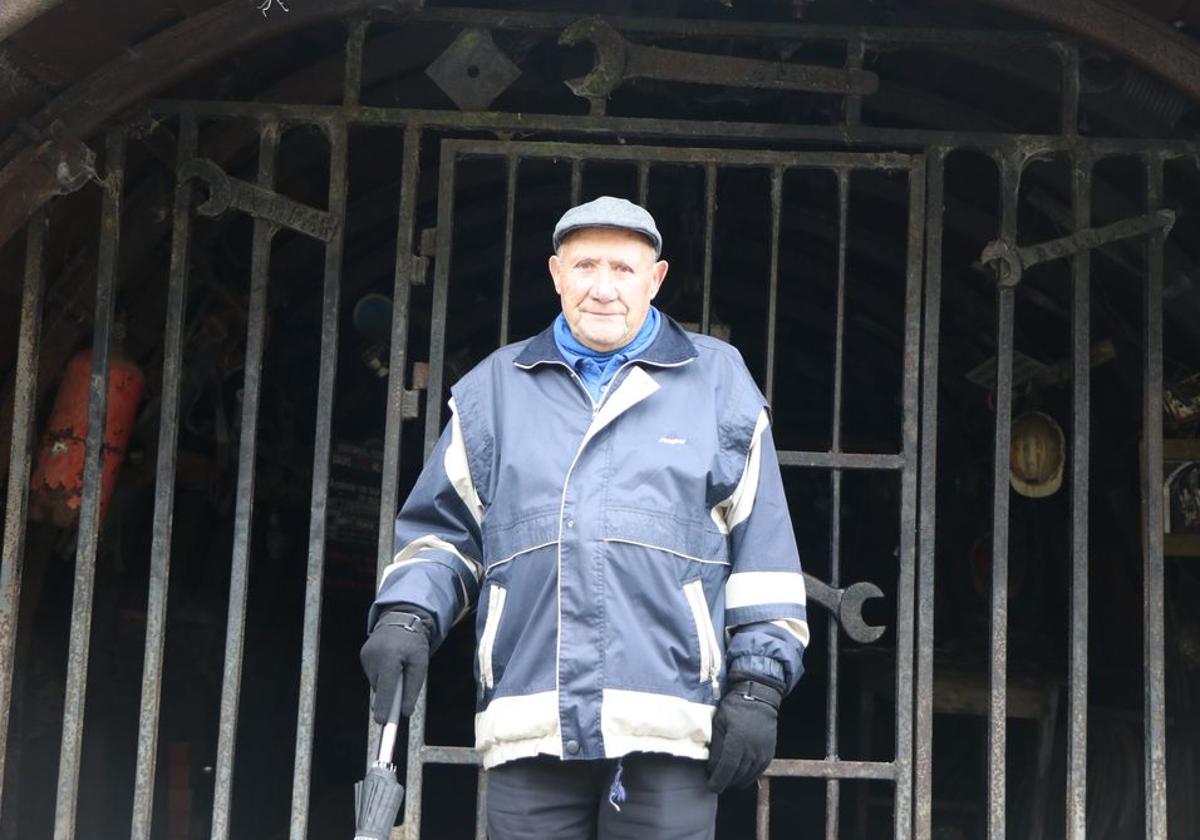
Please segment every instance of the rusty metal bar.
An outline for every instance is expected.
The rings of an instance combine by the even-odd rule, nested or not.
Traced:
[[[487,771],[480,768],[477,775],[477,796],[475,822],[475,840],[487,840],[487,806],[488,784],[489,779]]]
[[[714,228],[715,224],[717,168],[715,163],[705,164],[705,227],[704,240],[701,324],[700,331],[707,335],[711,333],[713,247]]]
[[[1061,68],[1060,131],[1064,137],[1078,137],[1079,106],[1081,89],[1080,52],[1076,44],[1062,44],[1056,49],[1060,56]]]
[[[1163,440],[1161,412],[1163,403],[1163,250],[1167,233],[1159,231],[1151,234],[1147,247],[1147,279],[1144,298],[1145,346],[1144,356],[1143,429],[1146,462],[1145,521],[1143,616],[1144,660],[1144,740],[1145,830],[1147,840],[1157,840],[1168,836],[1166,767],[1164,577]],[[1146,157],[1146,204],[1149,211],[1160,209],[1163,198],[1163,159],[1159,154]]]
[[[821,468],[872,470],[901,470],[904,465],[903,455],[891,454],[844,453],[809,452],[805,451],[782,450],[777,453],[779,461],[782,466]]]
[[[895,152],[864,154],[849,152],[784,152],[768,150],[740,150],[697,147],[676,147],[641,145],[607,145],[562,141],[484,141],[464,139],[448,139],[443,141],[443,149],[460,157],[483,157],[515,154],[522,158],[594,161],[664,163],[701,166],[712,163],[721,167],[736,166],[759,168],[767,167],[783,169],[807,167],[835,170],[906,170],[913,165],[914,157],[909,154]]]
[[[988,716],[988,840],[1003,840],[1005,836],[1005,764],[1007,697],[1007,611],[1009,492],[1009,457],[1011,434],[1014,300],[1016,287],[997,285],[997,367],[993,464],[991,608],[990,621],[990,692]],[[1017,206],[1022,163],[1010,154],[999,157],[1001,214],[999,239],[1015,243],[1017,228]]]
[[[770,824],[770,777],[764,776],[757,779],[756,792],[756,831],[755,836],[756,840],[769,840]]]
[[[252,527],[257,443],[258,411],[260,399],[271,242],[277,228],[274,223],[256,217],[253,228],[247,341],[245,355],[233,542],[231,560],[229,598],[213,798],[211,840],[227,840],[228,835],[245,631],[250,543]],[[273,187],[280,126],[272,121],[261,124],[257,185],[268,190]]]
[[[778,165],[772,168],[770,187],[771,215],[771,234],[768,305],[766,332],[766,367],[764,392],[769,404],[773,400],[775,371],[778,310],[778,283],[779,247],[782,207],[782,191],[783,167]]]
[[[320,640],[325,548],[332,441],[332,419],[337,367],[341,273],[344,239],[344,224],[325,247],[324,282],[322,300],[321,351],[319,369],[312,480],[310,531],[306,579],[290,828],[290,840],[305,840],[307,833]],[[347,200],[347,126],[343,123],[335,123],[329,127],[330,159],[329,212],[338,218],[345,219]],[[365,22],[352,29],[351,43],[362,37]],[[361,41],[357,51],[361,54]]]
[[[348,28],[345,51],[343,82],[343,105],[350,106],[359,104],[365,35],[369,21],[363,18],[353,18],[346,23]]]
[[[894,831],[894,840],[907,840],[912,833],[912,745],[914,598],[915,563],[917,530],[917,506],[920,342],[925,198],[925,172],[923,158],[916,158],[908,177],[909,196],[905,299],[905,314],[902,397],[902,454],[899,562],[896,602],[896,777]]]
[[[426,686],[422,688],[408,724],[408,746],[406,758],[406,792],[404,802],[404,814],[401,826],[391,832],[392,840],[420,840],[423,781],[423,753],[430,748],[424,746],[426,712],[428,691]]]
[[[648,195],[650,165],[648,160],[639,160],[637,166],[637,178],[638,203],[645,207]]]
[[[30,475],[32,461],[38,360],[40,353],[44,288],[44,259],[48,217],[46,211],[38,211],[29,222],[26,232],[24,276],[15,373],[12,433],[12,452],[9,467],[4,523],[3,547],[0,556],[0,803],[2,805],[15,666],[15,655],[24,555]]]
[[[62,731],[53,835],[55,840],[72,840],[76,832],[77,804],[93,605],[95,570],[101,515],[100,497],[104,435],[108,401],[110,348],[117,278],[126,137],[121,129],[111,129],[106,136],[105,173],[98,257],[89,405],[82,498],[80,508]]]
[[[454,199],[454,187],[458,152],[452,141],[442,141],[440,159],[437,234],[429,359],[429,378],[427,395],[424,455],[427,459],[436,444],[441,429],[441,410],[443,399],[445,355],[445,330],[448,301],[449,270],[452,251]]]
[[[998,148],[1019,149],[1028,156],[1080,150],[1093,155],[1139,155],[1145,151],[1146,141],[1132,138],[1068,137],[1059,135],[836,126],[600,116],[573,116],[567,125],[559,115],[388,108],[380,107],[181,100],[156,100],[149,104],[154,113],[179,115],[189,113],[204,117],[272,119],[290,123],[321,124],[340,117],[351,125],[402,126],[414,121],[432,129],[558,133],[567,132],[578,135],[656,137],[702,139],[794,142],[811,141],[865,149],[856,153],[861,167],[863,154],[869,155],[873,168],[886,154],[870,151],[879,147],[910,148],[946,146],[990,152]],[[1154,146],[1169,156],[1185,157],[1197,154],[1198,144],[1194,140],[1155,139]],[[695,163],[718,158],[727,150],[711,149]],[[612,153],[620,153],[621,146],[613,146]]]
[[[582,170],[583,166],[581,158],[576,158],[572,160],[571,169],[570,194],[570,202],[571,206],[579,205],[582,186]]]
[[[1066,783],[1066,840],[1086,840],[1087,738],[1088,710],[1088,631],[1090,398],[1091,354],[1090,321],[1091,251],[1084,248],[1072,258],[1072,364],[1073,368],[1071,470],[1071,543],[1072,565],[1070,620],[1069,695]],[[1092,160],[1077,156],[1072,161],[1072,202],[1075,231],[1084,230],[1091,225],[1091,200]]]
[[[780,777],[833,778],[864,780],[896,780],[899,771],[896,764],[891,762],[856,761],[812,759],[774,759],[764,773],[765,776]]]
[[[935,592],[938,399],[939,348],[940,332],[946,148],[930,149],[926,156],[927,189],[923,347],[921,363],[921,386],[922,390],[917,613],[914,784],[914,837],[918,840],[930,840],[932,832],[932,787],[934,599]]]
[[[846,69],[851,70],[862,70],[865,53],[865,40],[861,37],[855,36],[847,39],[846,54]],[[847,126],[860,126],[862,122],[861,116],[862,110],[862,94],[852,93],[844,96],[844,121]]]
[[[159,427],[146,626],[131,829],[131,840],[149,840],[154,800],[163,663],[177,460],[184,322],[189,268],[192,181],[177,176],[172,225],[172,245],[165,316],[163,378]],[[198,129],[195,119],[186,117],[181,120],[177,151],[177,169],[196,155]]]
[[[401,170],[401,187],[398,211],[392,304],[392,313],[387,406],[385,424],[379,527],[377,545],[377,580],[393,557],[394,520],[398,507],[398,482],[400,467],[404,396],[407,373],[407,347],[411,290],[415,280],[413,247],[421,130],[416,124],[405,129]],[[371,751],[370,760],[374,760],[376,753]]]
[[[499,336],[499,346],[509,343],[509,331],[510,327],[513,242],[515,218],[515,205],[517,186],[517,176],[519,160],[516,156],[509,156],[506,160],[505,251],[501,295],[501,302]]]
[[[831,452],[841,453],[841,438],[844,368],[846,261],[848,233],[849,177],[844,170],[837,173],[838,206],[837,282],[835,310],[835,334],[833,392],[831,419]],[[826,699],[826,758],[838,759],[839,630],[836,616],[830,613],[827,619],[829,674]],[[831,471],[830,572],[828,583],[834,589],[840,588],[842,470],[836,468]],[[840,789],[838,779],[828,779],[826,785],[825,830],[826,840],[838,840]]]

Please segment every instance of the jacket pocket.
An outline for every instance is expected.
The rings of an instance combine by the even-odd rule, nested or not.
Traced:
[[[481,684],[486,691],[494,687],[493,650],[496,636],[499,626],[507,594],[507,590],[503,587],[493,583],[489,588],[487,617],[479,641],[478,649],[479,669]]]
[[[699,641],[701,661],[699,679],[700,683],[711,682],[714,700],[720,697],[719,675],[721,670],[723,657],[711,619],[701,580],[697,579],[684,585],[683,590],[691,609]]]

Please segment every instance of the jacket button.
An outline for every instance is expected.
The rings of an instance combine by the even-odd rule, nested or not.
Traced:
[[[572,519],[568,519],[566,523],[567,527],[570,528],[574,528],[576,522]]]
[[[566,741],[565,747],[566,751],[570,754],[574,755],[578,753],[580,748],[578,742],[573,739]]]

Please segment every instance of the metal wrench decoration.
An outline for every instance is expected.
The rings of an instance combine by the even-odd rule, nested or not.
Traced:
[[[563,30],[558,40],[561,45],[575,45],[587,40],[595,49],[596,65],[587,75],[564,82],[577,95],[590,100],[592,114],[603,115],[607,96],[626,80],[640,78],[729,86],[864,95],[874,93],[878,88],[878,76],[873,72],[860,69],[786,63],[650,47],[629,42],[609,24],[597,16],[576,21]]]
[[[204,183],[209,193],[208,198],[196,208],[197,212],[212,217],[220,215],[231,207],[306,235],[323,242],[329,242],[334,238],[340,223],[334,215],[298,202],[274,192],[230,176],[217,164],[209,159],[195,158],[184,163],[180,168],[180,178],[196,178]]]
[[[1000,287],[1012,287],[1019,283],[1025,270],[1034,265],[1099,247],[1117,241],[1160,230],[1165,234],[1171,230],[1175,220],[1174,211],[1164,209],[1123,220],[1098,228],[1087,229],[1050,241],[1018,248],[1011,243],[1000,240],[991,241],[981,252],[980,263],[991,266]]]
[[[886,628],[867,624],[863,616],[863,606],[866,601],[883,596],[883,592],[875,584],[868,582],[858,582],[842,589],[836,589],[807,573],[803,573],[809,599],[823,606],[835,616],[848,636],[854,641],[865,644],[873,642],[881,637]]]

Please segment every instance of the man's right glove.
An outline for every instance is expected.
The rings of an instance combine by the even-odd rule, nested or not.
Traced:
[[[399,605],[380,616],[360,653],[362,665],[374,692],[373,717],[378,724],[386,723],[398,682],[403,676],[404,682],[401,715],[407,717],[411,715],[427,673],[434,620],[427,611],[409,605]]]
[[[730,787],[745,787],[757,779],[770,763],[775,754],[777,731],[777,716],[783,693],[775,688],[755,680],[743,679],[732,684],[722,699],[714,717],[708,764],[708,787],[718,794]]]

